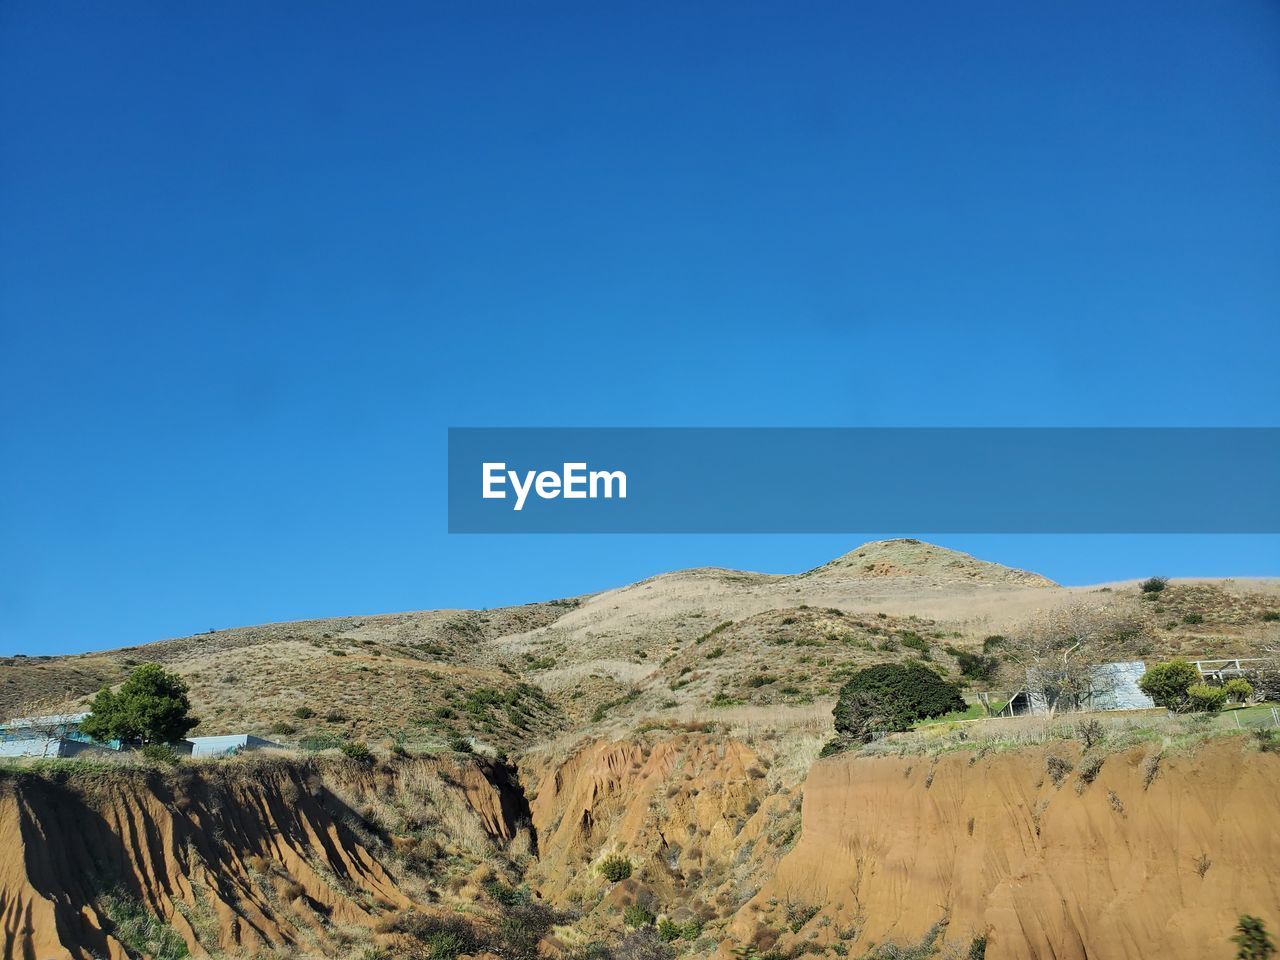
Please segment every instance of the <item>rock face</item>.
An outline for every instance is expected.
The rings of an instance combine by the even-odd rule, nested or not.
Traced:
[[[1064,745],[974,759],[968,752],[928,758],[836,758],[815,764],[806,782],[801,840],[761,891],[735,918],[732,931],[743,944],[780,928],[779,948],[845,942],[854,957],[876,942],[918,943],[934,924],[945,923],[945,941],[967,950],[975,937],[987,936],[987,960],[1057,960],[1169,958],[1204,960],[1235,955],[1228,939],[1241,912],[1259,915],[1275,930],[1280,918],[1280,757],[1249,751],[1237,738],[1208,743],[1192,754],[1164,756],[1152,777],[1151,753],[1140,749],[1107,757],[1091,784],[1072,772],[1056,787],[1047,770],[1047,757],[1062,757],[1078,770],[1087,766]],[[784,906],[799,903],[818,908],[794,934],[785,926]]]

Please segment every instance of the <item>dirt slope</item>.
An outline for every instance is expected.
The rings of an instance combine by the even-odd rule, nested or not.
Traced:
[[[915,944],[938,920],[949,919],[945,938],[966,949],[974,936],[988,936],[987,960],[1081,960],[1085,958],[1201,960],[1234,956],[1228,939],[1240,912],[1254,913],[1276,930],[1280,917],[1280,756],[1249,751],[1236,737],[1206,743],[1192,754],[1165,756],[1147,787],[1147,751],[1140,749],[1107,757],[1094,782],[1083,786],[1077,772],[1056,786],[1046,770],[1046,755],[1062,756],[1081,769],[1080,757],[1065,745],[975,759],[966,752],[928,758],[836,758],[816,763],[805,784],[801,840],[765,886],[736,917],[731,931],[738,942],[776,942],[784,951],[804,943],[843,944],[855,951],[889,939]],[[796,933],[788,929],[784,913],[798,903],[819,908]]]

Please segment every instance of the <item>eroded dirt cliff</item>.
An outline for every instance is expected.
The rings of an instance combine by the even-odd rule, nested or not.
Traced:
[[[154,943],[129,943],[119,911],[145,911],[197,956],[221,952],[252,956],[265,947],[284,947],[318,955],[344,955],[356,931],[389,931],[385,918],[438,897],[430,883],[401,868],[399,881],[387,865],[453,860],[478,862],[492,853],[484,844],[505,842],[517,830],[518,795],[505,790],[506,774],[493,763],[412,761],[386,766],[282,760],[192,767],[175,770],[64,768],[53,772],[10,775],[0,781],[0,956],[8,960],[87,960],[93,956],[119,960],[154,950]],[[380,826],[391,808],[409,819],[394,836]]]
[[[0,780],[0,956],[5,960],[124,958],[150,952],[125,935],[112,904],[135,903],[197,956],[432,956],[442,942],[457,955],[601,957],[585,951],[623,937],[625,908],[637,905],[678,927],[673,946],[685,957],[706,957],[753,949],[761,956],[874,956],[888,945],[934,944],[933,956],[965,956],[982,941],[987,959],[1231,958],[1230,934],[1241,912],[1280,929],[1280,759],[1245,737],[1223,737],[1178,749],[1152,744],[1110,754],[1069,741],[996,753],[958,751],[932,756],[838,756],[811,764],[797,744],[764,738],[751,743],[697,730],[640,734],[626,742],[587,741],[567,753],[526,756],[519,770],[478,758],[398,759],[377,763],[288,759],[161,770],[47,770]],[[626,860],[629,874],[614,883],[600,869],[610,856]],[[525,937],[516,942],[467,931],[501,924]]]
[[[1253,751],[1243,738],[1220,738],[1188,753],[1159,755],[1151,747],[1109,755],[1080,755],[1078,745],[1064,744],[986,756],[961,751],[936,758],[834,758],[816,763],[806,781],[801,840],[762,889],[733,919],[729,940],[770,946],[788,953],[806,944],[843,945],[855,957],[877,942],[919,943],[931,927],[946,925],[937,942],[968,948],[975,938],[986,937],[986,960],[1117,958],[1228,958],[1235,955],[1228,938],[1241,912],[1256,914],[1275,930],[1280,918],[1280,756]]]

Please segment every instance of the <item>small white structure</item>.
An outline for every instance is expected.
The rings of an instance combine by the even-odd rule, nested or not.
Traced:
[[[234,734],[217,736],[189,737],[186,742],[191,743],[191,757],[206,757],[231,755],[246,751],[270,748],[281,748],[280,744],[249,734]]]
[[[1139,687],[1138,682],[1147,670],[1143,660],[1102,664],[1089,671],[1088,690],[1078,697],[1063,696],[1057,707],[1058,712],[1081,711],[1138,710],[1155,708],[1155,704]],[[1052,684],[1038,682],[1033,674],[1028,670],[1028,686],[1014,695],[1005,709],[1011,715],[1044,715],[1049,713],[1052,696],[1046,697],[1046,693],[1052,694]]]
[[[75,757],[85,753],[101,755],[117,756],[118,752],[108,747],[64,736],[56,737],[31,737],[23,739],[0,740],[0,757],[30,757],[63,758]]]
[[[80,731],[79,726],[89,714],[83,713],[63,714],[14,718],[0,724],[0,757],[73,757],[85,752],[114,753],[109,747],[99,745]]]

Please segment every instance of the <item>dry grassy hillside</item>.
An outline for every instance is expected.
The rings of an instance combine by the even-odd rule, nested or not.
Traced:
[[[1132,583],[1065,589],[1042,577],[913,540],[872,542],[813,570],[788,576],[703,568],[667,574],[592,596],[483,611],[449,610],[298,622],[226,630],[103,653],[0,660],[0,714],[79,704],[102,685],[117,683],[139,662],[159,662],[187,677],[200,724],[197,735],[245,730],[285,741],[322,745],[342,739],[441,747],[463,735],[499,751],[519,750],[570,730],[623,729],[653,715],[713,720],[728,707],[823,704],[849,672],[872,663],[922,658],[964,683],[986,689],[1018,685],[1016,677],[965,678],[955,652],[978,653],[986,637],[1018,630],[1026,622],[1070,603],[1121,610],[1144,625],[1140,656],[1249,656],[1266,637],[1280,637],[1280,624],[1263,618],[1280,612],[1280,581],[1176,581],[1151,601]]]

